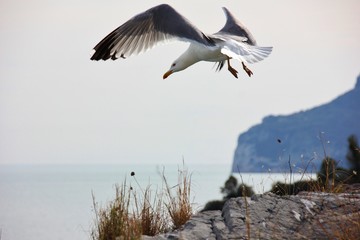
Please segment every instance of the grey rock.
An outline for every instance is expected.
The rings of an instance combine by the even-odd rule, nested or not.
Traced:
[[[350,193],[343,193],[339,194],[315,192],[302,192],[297,195],[287,196],[280,196],[270,193],[265,194],[250,198],[247,197],[233,198],[226,202],[222,211],[208,211],[199,213],[195,215],[184,225],[182,229],[153,237],[146,236],[142,239],[151,240],[178,239],[188,240],[197,239],[209,240],[234,239],[338,239],[342,236],[344,239],[354,236],[360,237],[359,233],[360,229],[360,185],[355,185],[355,190]],[[354,235],[349,235],[355,231]]]

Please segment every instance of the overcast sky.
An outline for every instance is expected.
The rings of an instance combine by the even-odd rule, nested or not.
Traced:
[[[272,55],[262,62],[248,66],[255,73],[250,79],[241,68],[241,64],[233,62],[233,66],[239,69],[239,79],[235,79],[226,69],[218,73],[213,67],[213,63],[201,62],[162,81],[162,75],[167,71],[171,64],[187,47],[186,43],[173,42],[161,45],[145,53],[124,60],[97,62],[89,60],[94,46],[111,31],[136,14],[163,2],[148,1],[92,0],[0,0],[0,163],[112,163],[151,164],[180,163],[184,157],[186,163],[220,163],[231,164],[238,136],[268,115],[288,114],[314,107],[327,102],[352,88],[360,71],[360,2],[356,0],[350,1],[309,0],[293,1],[284,0],[264,1],[167,1],[176,9],[204,32],[213,33],[219,30],[226,21],[221,7],[225,6],[248,27],[260,46],[274,46]]]

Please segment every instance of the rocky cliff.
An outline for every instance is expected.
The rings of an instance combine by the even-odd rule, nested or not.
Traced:
[[[261,124],[251,127],[248,131],[241,134],[238,139],[238,143],[235,153],[232,168],[233,172],[264,172],[271,168],[271,171],[282,172],[289,169],[288,164],[289,159],[296,168],[304,168],[311,160],[311,171],[315,172],[318,170],[322,160],[325,156],[329,156],[336,160],[340,161],[340,165],[346,165],[347,141],[348,136],[353,134],[360,138],[360,75],[354,89],[338,97],[329,103],[307,110],[284,116],[269,116],[264,118]]]

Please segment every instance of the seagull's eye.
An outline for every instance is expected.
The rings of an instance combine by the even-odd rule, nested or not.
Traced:
[[[174,63],[170,66],[174,67],[176,64]]]

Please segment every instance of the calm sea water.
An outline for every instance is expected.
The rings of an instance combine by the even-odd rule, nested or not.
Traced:
[[[121,183],[126,179],[127,185],[132,185],[135,189],[139,188],[137,181],[143,189],[150,185],[154,191],[162,186],[161,174],[159,172],[165,171],[165,175],[170,186],[176,185],[178,181],[178,171],[183,169],[182,165],[85,165],[0,165],[0,240],[25,240],[72,239],[81,240],[90,239],[90,230],[93,223],[94,215],[92,204],[92,191],[97,201],[101,206],[113,199],[115,194],[114,186]],[[191,174],[192,197],[195,209],[200,210],[208,200],[221,199],[220,188],[229,176],[231,165],[187,165],[186,167]],[[279,180],[290,182],[288,174],[261,173],[243,173],[241,175],[244,182],[252,186],[257,193],[262,193],[269,190],[274,182]],[[295,175],[293,180],[300,179],[302,175]],[[133,170],[135,173],[136,181],[130,174]],[[240,180],[240,175],[236,175]]]

